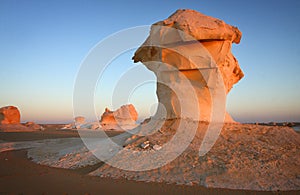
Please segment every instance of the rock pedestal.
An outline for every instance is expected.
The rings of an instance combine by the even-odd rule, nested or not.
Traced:
[[[240,31],[235,27],[231,26],[220,20],[200,13],[192,10],[178,10],[167,19],[153,24],[149,36],[143,44],[135,53],[133,57],[134,62],[142,62],[145,66],[156,74],[157,78],[157,94],[159,102],[163,105],[167,113],[165,118],[169,119],[184,118],[190,118],[201,121],[211,121],[212,99],[212,92],[219,90],[223,90],[226,96],[233,86],[236,83],[244,76],[237,61],[231,52],[232,43],[239,43],[242,35]],[[225,122],[234,122],[229,114],[225,113]],[[182,103],[181,99],[185,99],[185,109],[189,112],[183,113]]]

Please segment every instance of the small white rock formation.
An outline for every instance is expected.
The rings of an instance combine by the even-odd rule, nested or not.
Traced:
[[[81,116],[78,116],[74,118],[74,122],[71,123],[64,126],[62,129],[69,129],[86,130],[95,130],[100,128],[100,126],[98,122],[87,122],[85,121],[85,117]]]
[[[134,62],[142,62],[147,68],[155,73],[157,77],[157,94],[159,102],[165,107],[167,114],[166,118],[169,119],[183,118],[180,105],[180,96],[187,100],[193,98],[187,85],[184,80],[188,80],[192,86],[198,98],[198,109],[192,101],[186,105],[190,110],[190,114],[200,109],[200,114],[199,118],[193,118],[194,120],[205,121],[211,121],[212,100],[211,98],[210,89],[223,87],[226,94],[230,91],[234,84],[238,82],[244,75],[239,66],[238,62],[231,52],[232,43],[239,44],[242,34],[238,28],[231,26],[220,20],[192,10],[184,9],[180,9],[165,20],[156,23],[152,25],[149,37],[146,40],[135,53],[133,57]],[[220,71],[222,77],[219,81],[212,78],[216,71]],[[175,92],[166,86],[177,85],[181,88]],[[234,122],[229,114],[225,114],[225,122]],[[222,79],[224,84],[220,84]]]
[[[74,117],[76,118],[74,119],[76,124],[84,124],[85,122],[85,117],[81,116],[76,116],[78,117]]]
[[[74,121],[73,128],[78,129],[80,129],[82,125],[86,123],[85,120],[86,119],[82,116],[78,116],[74,118]]]
[[[74,118],[74,122],[66,125],[61,129],[67,129],[88,130],[120,130],[120,131],[132,129],[136,127],[137,125],[138,114],[135,108],[132,104],[127,104],[129,105],[124,105],[115,111],[110,111],[107,107],[101,117],[100,123],[96,121],[97,122],[86,122],[84,117],[82,116],[78,116]]]
[[[112,129],[117,130],[125,130],[134,128],[136,126],[136,122],[138,118],[138,114],[135,108],[132,104],[127,104],[129,105],[124,105],[115,111],[112,111],[107,108],[106,108],[104,113],[102,114],[100,122],[101,125],[103,130],[108,130]]]
[[[36,130],[44,130],[46,129],[42,126],[33,122],[27,122],[23,125],[31,129]]]

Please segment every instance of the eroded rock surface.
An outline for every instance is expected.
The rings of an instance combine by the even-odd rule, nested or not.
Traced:
[[[5,124],[3,125],[10,124],[20,124],[20,113],[17,107],[11,106],[8,106],[0,108],[0,124]]]
[[[198,125],[198,130],[193,141],[185,151],[173,161],[159,168],[147,171],[127,171],[113,167],[107,164],[89,174],[95,176],[121,178],[125,178],[133,180],[142,181],[163,182],[190,185],[200,185],[215,188],[223,188],[272,191],[281,190],[300,190],[300,135],[291,128],[287,127],[274,127],[257,125],[239,124],[226,124],[212,149],[204,156],[199,156],[199,148],[203,140],[205,130],[208,126],[208,123],[202,122]],[[157,158],[147,161],[147,155],[157,152],[153,147],[157,145],[162,147],[172,139],[177,130],[180,119],[167,121],[160,131],[148,136],[143,137],[136,141],[127,145],[124,149],[129,149],[134,152],[122,151],[119,155],[123,157],[111,159],[116,166],[120,165],[133,169],[136,165],[137,170],[142,167],[149,166],[157,161],[164,160]],[[142,151],[146,158],[142,158],[137,162],[134,154],[138,153],[133,151]],[[143,150],[140,146],[145,140],[149,141],[151,147]],[[196,121],[192,121],[189,123],[196,123]]]
[[[164,106],[167,112],[166,119],[183,118],[191,118],[195,120],[206,121],[211,121],[212,99],[212,92],[220,90],[226,95],[231,89],[244,75],[236,59],[231,52],[232,43],[239,43],[242,35],[238,28],[231,26],[220,20],[195,11],[187,10],[178,10],[167,19],[153,24],[149,36],[139,49],[135,53],[133,57],[134,62],[142,62],[145,66],[156,74],[157,78],[157,94],[159,102]],[[225,122],[234,122],[227,112],[225,115]],[[188,107],[190,115],[182,112],[182,106]],[[198,106],[193,103],[193,94],[196,94]],[[180,105],[183,97],[187,103],[184,105]],[[176,85],[180,87],[170,87]],[[189,97],[191,101],[188,101]]]
[[[135,108],[132,104],[127,104],[129,105],[124,105],[115,111],[112,111],[107,108],[105,110],[101,117],[100,123],[102,127],[102,129],[106,130],[113,129],[122,129],[123,126],[125,129],[129,129],[125,126],[136,126],[136,122],[138,118],[138,114]]]

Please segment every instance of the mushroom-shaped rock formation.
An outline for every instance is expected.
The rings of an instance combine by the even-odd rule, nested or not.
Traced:
[[[127,104],[129,105],[124,105],[115,111],[112,111],[107,108],[105,110],[101,117],[100,123],[102,127],[102,129],[106,130],[113,129],[118,130],[122,129],[124,130],[131,129],[131,127],[135,127],[136,126],[136,122],[138,118],[138,114],[135,108],[132,104]]]
[[[19,124],[20,122],[20,113],[17,107],[11,106],[8,106],[0,108],[0,124]]]
[[[244,75],[236,59],[231,52],[232,43],[239,43],[242,35],[238,28],[231,26],[220,20],[192,10],[180,9],[165,20],[156,23],[151,26],[150,35],[135,53],[133,57],[134,62],[142,62],[145,66],[156,74],[157,78],[157,94],[159,102],[165,107],[167,119],[184,118],[189,118],[182,113],[182,108],[180,104],[180,98],[185,97],[185,105],[191,113],[199,113],[197,116],[193,114],[192,119],[202,121],[211,121],[212,101],[211,89],[223,89],[225,98],[230,90]],[[225,117],[225,122],[234,122],[232,118],[226,112]],[[169,87],[173,85],[179,86],[176,91]],[[198,106],[194,105],[193,97],[196,97]],[[182,82],[187,79],[189,82]],[[192,90],[188,85],[192,85]],[[194,96],[190,93],[196,94]]]

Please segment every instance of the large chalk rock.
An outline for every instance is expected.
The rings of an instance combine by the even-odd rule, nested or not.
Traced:
[[[11,106],[8,106],[0,108],[0,124],[19,124],[20,122],[20,113],[17,107]]]
[[[165,118],[169,119],[182,118],[191,118],[195,120],[206,121],[211,121],[212,101],[212,94],[215,91],[224,91],[224,99],[231,89],[244,75],[237,61],[231,52],[232,43],[239,43],[242,35],[238,28],[231,26],[220,20],[200,13],[193,10],[178,10],[167,19],[156,23],[152,25],[149,37],[146,40],[135,53],[133,57],[134,62],[142,62],[147,68],[155,73],[157,77],[157,94],[159,102],[163,105],[167,113]],[[230,115],[225,112],[225,122],[234,122]],[[185,104],[181,105],[181,99],[185,99]],[[183,109],[183,105],[188,112],[182,113]],[[197,105],[195,104],[195,95]]]
[[[118,130],[122,129],[126,130],[127,129],[132,129],[129,127],[134,127],[136,126],[136,122],[138,118],[138,114],[135,108],[132,104],[127,104],[129,105],[124,105],[115,111],[112,111],[107,108],[105,110],[101,117],[100,123],[102,127],[102,129],[106,130],[113,129]]]

